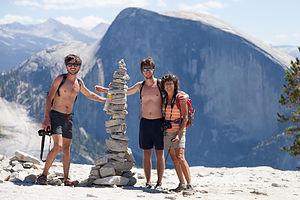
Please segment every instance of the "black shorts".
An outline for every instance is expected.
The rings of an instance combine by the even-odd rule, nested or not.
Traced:
[[[139,147],[143,149],[152,149],[154,145],[155,146],[155,150],[163,150],[164,145],[163,140],[163,133],[161,130],[161,125],[164,119],[165,118],[154,119],[150,119],[142,118],[140,122],[139,135]]]
[[[70,139],[72,139],[72,127],[73,123],[72,116],[74,114],[67,114],[61,113],[57,111],[53,110],[51,110],[50,113],[51,126],[52,130],[52,134],[62,134],[62,137]]]

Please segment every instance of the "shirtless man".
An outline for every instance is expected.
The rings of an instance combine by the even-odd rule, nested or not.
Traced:
[[[142,60],[141,62],[140,69],[145,79],[145,83],[143,87],[141,95],[142,101],[142,118],[140,122],[139,135],[139,147],[143,149],[143,166],[146,179],[146,187],[151,189],[151,175],[152,163],[151,159],[152,155],[152,149],[155,145],[156,164],[158,179],[155,188],[161,187],[162,182],[162,178],[164,171],[165,166],[163,144],[163,133],[160,128],[164,118],[162,114],[162,98],[157,84],[157,80],[154,76],[155,68],[155,64],[152,58],[148,56],[148,58]],[[131,95],[139,92],[142,85],[143,81],[137,83],[127,90],[127,95]],[[108,92],[108,88],[97,85],[96,84],[95,89],[98,92]]]
[[[49,169],[54,161],[59,151],[62,150],[63,156],[62,161],[63,165],[64,177],[64,186],[72,186],[78,183],[77,181],[70,181],[68,174],[69,174],[70,160],[70,147],[72,140],[72,126],[73,122],[72,117],[72,109],[77,96],[79,91],[83,94],[88,98],[92,100],[101,102],[105,102],[106,98],[97,95],[89,90],[85,87],[84,82],[76,77],[77,74],[80,69],[82,61],[78,56],[71,54],[66,56],[64,60],[66,67],[68,73],[67,73],[65,81],[59,89],[59,86],[63,79],[63,75],[60,75],[55,78],[50,88],[49,94],[47,96],[45,108],[45,118],[42,127],[46,131],[48,126],[52,132],[52,136],[54,143],[54,145],[47,157],[43,172],[38,178],[38,183],[42,185],[48,185],[47,178]]]

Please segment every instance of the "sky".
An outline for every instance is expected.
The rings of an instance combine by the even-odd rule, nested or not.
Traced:
[[[55,19],[65,24],[86,29],[90,29],[102,22],[111,23],[115,18],[119,12],[128,7],[138,7],[157,12],[176,11],[181,10],[206,13],[216,17],[236,28],[241,31],[250,35],[266,43],[273,45],[289,45],[300,46],[300,27],[299,20],[300,0],[8,0],[0,0],[1,9],[0,14],[0,24],[12,23],[16,21],[25,24],[34,24],[41,23],[50,18]]]

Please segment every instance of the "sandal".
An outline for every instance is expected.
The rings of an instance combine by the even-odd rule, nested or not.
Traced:
[[[77,180],[73,181],[70,180],[70,179],[66,179],[68,180],[64,181],[64,186],[75,186],[79,184],[79,182]]]
[[[47,176],[43,174],[41,175],[37,178],[37,183],[41,185],[48,185]]]

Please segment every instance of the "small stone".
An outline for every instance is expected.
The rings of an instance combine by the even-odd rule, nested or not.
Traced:
[[[98,196],[90,194],[87,194],[86,197],[89,197],[98,198]]]
[[[11,173],[5,170],[1,170],[0,173],[0,183],[2,181],[3,182],[4,181],[8,181],[10,177]]]
[[[115,170],[122,172],[126,171],[130,171],[132,169],[133,165],[133,163],[128,161],[125,162],[113,161],[111,163],[113,166]]]
[[[37,176],[33,174],[29,174],[31,175],[26,176],[23,182],[26,183],[36,183],[37,179]]]
[[[4,160],[5,156],[4,155],[0,155],[0,161]]]
[[[33,163],[31,162],[24,162],[26,163],[22,163],[22,165],[25,169],[29,169],[33,167]]]
[[[114,176],[115,174],[115,170],[113,166],[111,165],[106,165],[102,167],[101,167],[99,171],[100,171],[100,176],[103,177]]]
[[[121,176],[129,178],[134,176],[136,174],[130,171],[124,171]]]
[[[59,179],[55,179],[48,181],[48,184],[51,185],[61,186],[62,185],[62,181]]]
[[[100,167],[93,167],[90,172],[90,175],[97,176],[101,175],[100,174],[99,171]]]
[[[128,141],[129,139],[127,135],[119,134],[111,134],[111,138],[118,140]]]
[[[22,164],[18,163],[12,168],[13,173],[14,172],[18,172],[24,170],[24,166],[23,168]]]
[[[132,186],[136,184],[137,183],[137,179],[134,177],[129,177],[129,183],[128,181],[127,186]]]
[[[104,157],[99,157],[101,158],[98,158],[96,162],[96,166],[101,166],[107,163],[108,163],[108,158]]]
[[[125,132],[126,130],[126,124],[124,123],[120,125],[119,125],[106,128],[106,132],[109,133],[121,132]]]
[[[272,183],[272,186],[275,187],[282,187],[280,185],[276,183]]]
[[[105,127],[110,127],[123,124],[125,123],[125,121],[121,119],[116,119],[114,120],[110,120],[105,122]]]
[[[106,145],[105,145],[108,150],[115,152],[122,152],[126,151],[128,147],[128,143],[127,141],[115,140],[111,138],[107,139],[106,140]]]
[[[128,178],[119,176],[111,176],[107,177],[98,179],[96,179],[93,183],[97,185],[111,185],[124,186],[128,184],[129,180]]]

